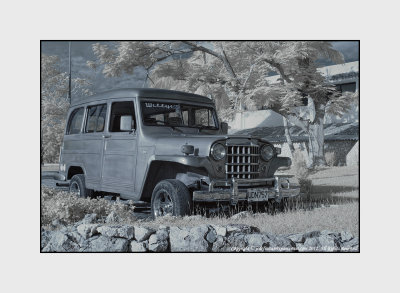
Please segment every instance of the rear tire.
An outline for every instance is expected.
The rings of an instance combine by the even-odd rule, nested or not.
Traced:
[[[85,183],[85,178],[83,174],[77,174],[79,175],[74,175],[71,179],[69,189],[70,192],[76,194],[77,197],[86,198],[91,197],[89,198],[93,197],[94,192],[90,189],[87,189]]]
[[[151,203],[151,209],[152,217],[155,218],[168,215],[178,216],[182,216],[189,215],[191,210],[191,198],[190,193],[187,187],[181,181],[174,179],[168,179],[159,182],[155,187],[152,194]]]

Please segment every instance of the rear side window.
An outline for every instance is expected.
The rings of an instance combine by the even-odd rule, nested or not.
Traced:
[[[107,108],[106,104],[102,104],[102,105],[91,106],[87,108],[87,115],[85,132],[88,133],[99,132],[103,132],[105,123]]]
[[[84,108],[78,108],[73,111],[70,116],[67,129],[67,133],[65,134],[76,134],[80,133],[81,128],[84,114]]]
[[[116,102],[112,103],[110,119],[110,123],[109,130],[111,132],[123,132],[120,128],[121,115],[122,116],[131,116],[132,118],[132,129],[136,129],[136,123],[134,107],[134,103],[131,101],[125,101],[123,102]]]

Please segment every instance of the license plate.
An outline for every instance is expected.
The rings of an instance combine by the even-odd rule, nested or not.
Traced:
[[[267,201],[268,199],[268,191],[264,189],[249,189],[247,192],[248,201]]]

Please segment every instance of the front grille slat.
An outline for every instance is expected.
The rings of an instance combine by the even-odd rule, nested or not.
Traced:
[[[225,167],[226,175],[227,179],[231,178],[250,179],[259,178],[259,146],[250,145],[236,145],[234,146],[227,146],[227,158]]]

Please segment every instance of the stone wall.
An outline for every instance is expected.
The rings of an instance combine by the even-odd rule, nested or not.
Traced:
[[[104,221],[97,218],[96,214],[85,215],[83,220],[71,226],[65,226],[57,221],[53,222],[54,231],[41,229],[41,247],[43,252],[171,252],[278,252],[283,251],[288,252],[331,251],[359,251],[359,239],[348,232],[318,231],[288,235],[273,235],[260,233],[259,228],[238,224],[234,224],[225,226],[205,225],[187,228],[188,227],[162,226],[154,229],[143,226],[129,225],[112,222],[112,214]]]

